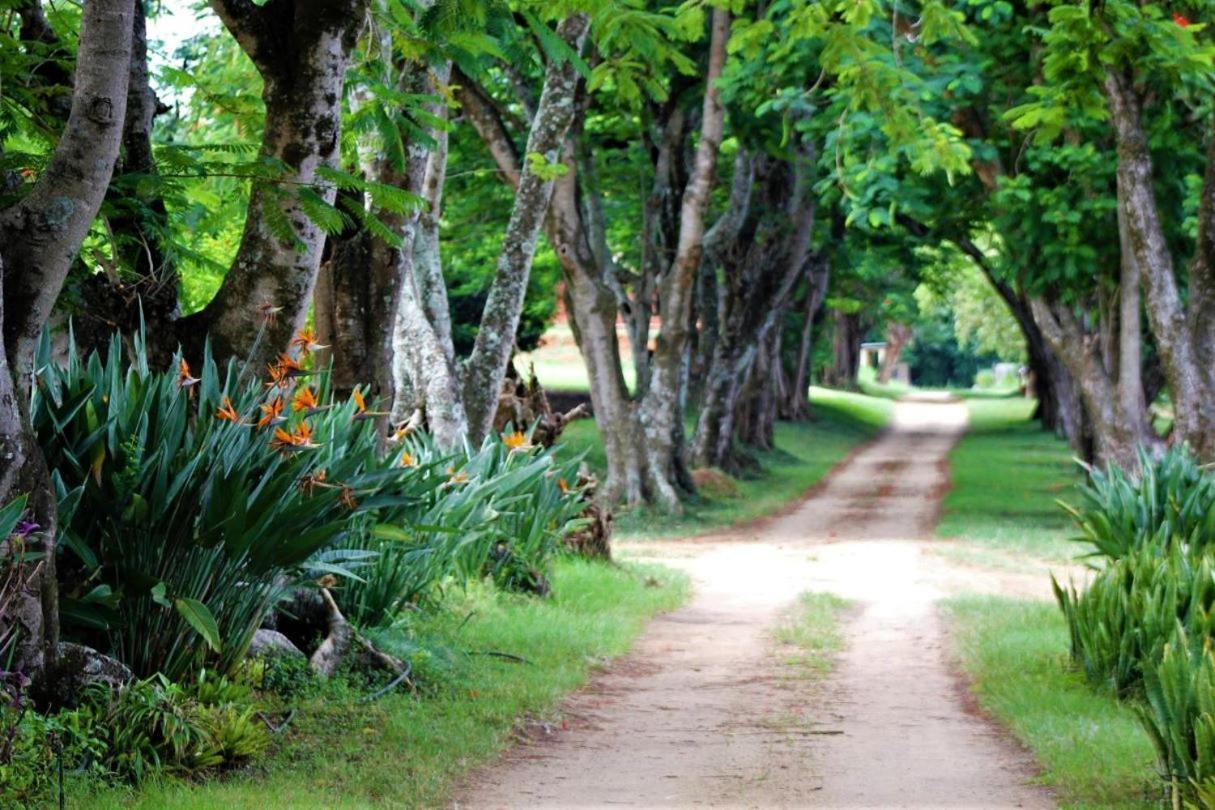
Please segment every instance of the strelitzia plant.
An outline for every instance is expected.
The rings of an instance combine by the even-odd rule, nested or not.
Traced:
[[[579,459],[559,461],[554,452],[533,446],[524,433],[508,431],[501,437],[488,437],[480,447],[465,447],[453,453],[441,451],[427,434],[415,431],[395,441],[398,463],[435,485],[427,499],[409,510],[398,511],[392,521],[365,522],[341,541],[345,547],[373,549],[379,555],[360,573],[359,581],[344,581],[334,594],[349,619],[366,626],[391,624],[401,610],[427,604],[444,582],[462,583],[488,575],[504,588],[543,592],[546,574],[565,534],[579,528],[579,516],[585,506],[578,491],[564,482],[575,480]]]
[[[1172,543],[1196,550],[1215,542],[1215,474],[1199,463],[1187,447],[1173,447],[1158,459],[1140,450],[1138,473],[1129,473],[1116,466],[1103,470],[1089,468],[1089,484],[1080,488],[1082,502],[1079,508],[1064,505],[1082,531],[1077,541],[1091,546],[1091,556],[1118,559],[1145,545],[1161,550]]]
[[[59,496],[64,547],[75,558],[63,605],[66,626],[92,644],[106,648],[142,676],[161,671],[173,679],[185,676],[206,662],[224,673],[241,661],[256,629],[284,590],[293,587],[305,562],[344,537],[362,516],[381,514],[387,519],[411,503],[425,503],[437,485],[384,457],[373,421],[356,418],[361,407],[354,401],[331,403],[324,374],[310,379],[316,401],[330,404],[295,411],[282,407],[305,372],[300,356],[282,358],[269,371],[270,384],[243,376],[235,363],[221,370],[208,354],[196,371],[178,357],[172,372],[151,371],[141,336],[136,336],[129,356],[116,336],[105,355],[94,354],[84,361],[70,349],[65,363],[53,364],[45,342],[32,409],[34,420]]]

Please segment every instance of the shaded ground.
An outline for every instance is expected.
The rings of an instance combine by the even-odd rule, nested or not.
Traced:
[[[697,593],[688,606],[655,620],[632,652],[568,701],[566,728],[524,742],[476,775],[459,797],[459,807],[1053,807],[1051,795],[1031,783],[1032,763],[977,713],[947,658],[945,632],[936,602],[961,591],[1048,596],[1042,575],[964,566],[928,552],[942,494],[947,486],[946,455],[965,425],[965,408],[948,402],[901,402],[892,429],[840,467],[811,498],[787,515],[734,532],[697,540],[646,545],[647,552],[691,574]],[[776,657],[771,630],[803,591],[830,591],[853,601],[845,651],[826,681],[790,680]]]

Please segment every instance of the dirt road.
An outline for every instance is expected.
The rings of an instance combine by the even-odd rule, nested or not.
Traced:
[[[947,481],[945,456],[965,426],[965,407],[952,403],[899,402],[893,428],[834,472],[818,492],[787,516],[715,538],[662,544],[666,562],[690,573],[696,590],[689,605],[655,620],[632,651],[567,702],[567,729],[517,747],[475,775],[457,798],[460,808],[719,807],[835,807],[840,808],[1053,807],[1050,793],[1031,784],[1032,766],[1023,753],[970,708],[967,692],[948,662],[948,644],[936,603],[944,596],[965,591],[1045,591],[1041,579],[958,568],[926,549]],[[833,592],[852,601],[845,652],[824,681],[793,678],[775,649],[772,628],[805,591]]]

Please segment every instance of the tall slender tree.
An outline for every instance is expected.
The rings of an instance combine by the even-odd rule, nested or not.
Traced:
[[[33,671],[54,670],[58,657],[58,597],[55,565],[57,506],[46,466],[32,432],[28,407],[36,370],[34,366],[37,346],[71,265],[98,212],[120,151],[131,60],[134,0],[92,0],[83,8],[70,114],[51,159],[25,196],[0,213],[0,271],[3,275],[3,293],[0,303],[5,352],[0,367],[0,501],[6,502],[16,494],[28,494],[31,511],[40,528],[44,556],[36,578],[41,609],[36,615],[40,627],[28,626],[35,616],[26,615],[28,645],[22,652],[24,666]]]

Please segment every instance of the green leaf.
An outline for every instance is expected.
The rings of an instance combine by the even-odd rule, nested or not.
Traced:
[[[151,589],[151,596],[154,602],[168,608],[171,604],[166,597],[167,586],[165,582],[160,582]]]
[[[209,609],[200,600],[189,598],[179,598],[174,600],[175,607],[182,616],[204,639],[212,650],[218,653],[222,647],[218,624]]]

